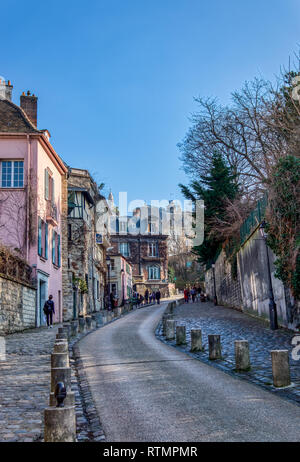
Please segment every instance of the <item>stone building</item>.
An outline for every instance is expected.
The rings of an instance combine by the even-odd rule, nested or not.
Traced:
[[[108,276],[109,292],[115,296],[119,307],[124,303],[124,301],[129,299],[132,295],[133,288],[132,287],[132,266],[128,260],[121,254],[115,254],[111,253],[110,255]]]
[[[162,296],[169,296],[171,286],[168,281],[168,241],[169,235],[164,233],[162,211],[158,209],[154,210],[149,206],[134,209],[132,217],[120,217],[116,216],[111,233],[111,243],[113,250],[109,253],[113,254],[120,253],[132,264],[133,270],[133,289],[139,293],[144,294],[146,290],[153,291],[160,289]]]
[[[68,204],[66,234],[65,236],[67,248],[66,257],[63,268],[64,319],[67,320],[103,309],[105,292],[107,267],[106,262],[106,250],[109,246],[109,228],[105,221],[99,219],[101,213],[101,208],[106,207],[106,219],[109,208],[105,199],[100,193],[97,185],[87,170],[69,168],[67,181],[68,195]]]

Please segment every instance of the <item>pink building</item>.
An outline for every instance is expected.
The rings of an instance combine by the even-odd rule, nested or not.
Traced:
[[[64,191],[67,168],[49,141],[50,135],[48,131],[37,129],[37,97],[28,93],[20,96],[20,107],[11,101],[12,89],[10,82],[4,82],[0,80],[0,242],[18,252],[28,263],[32,267],[37,289],[36,312],[36,326],[44,325],[43,305],[48,296],[52,293],[55,305],[55,322],[62,322],[62,270],[61,263],[62,205],[67,193]]]

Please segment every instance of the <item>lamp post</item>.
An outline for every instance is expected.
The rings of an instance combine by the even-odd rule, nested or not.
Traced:
[[[125,289],[124,285],[125,275],[124,269],[121,269],[121,274],[122,290],[122,305],[120,306],[124,306],[125,302]]]
[[[108,310],[110,307],[110,268],[111,260],[109,256],[106,256],[106,263],[108,268],[108,272],[107,287],[108,304]]]
[[[266,253],[267,267],[268,288],[269,296],[269,309],[270,327],[273,331],[274,330],[278,329],[277,310],[276,303],[275,303],[273,290],[271,272],[269,254],[267,242],[267,234],[265,231],[266,222],[264,221],[263,221],[260,226],[260,232],[263,239]]]
[[[216,288],[215,272],[215,264],[212,264],[213,273],[214,289],[214,304],[217,305],[218,305],[217,297]]]

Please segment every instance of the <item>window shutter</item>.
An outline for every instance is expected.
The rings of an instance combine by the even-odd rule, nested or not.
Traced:
[[[38,255],[40,255],[41,257],[42,251],[42,221],[40,217],[38,219]]]
[[[58,239],[57,246],[57,264],[60,268],[61,264],[61,256],[60,241],[60,235],[58,235],[57,238]]]
[[[48,223],[45,223],[45,245],[44,243],[45,249],[45,258],[48,259]]]
[[[51,196],[52,204],[56,203],[55,202],[55,186],[54,179],[52,176],[51,181]]]
[[[56,234],[54,230],[52,232],[52,263],[55,264],[55,255],[56,251],[55,240],[56,240],[55,238],[55,234]]]
[[[45,169],[45,199],[48,200],[49,198],[49,174],[47,169]]]

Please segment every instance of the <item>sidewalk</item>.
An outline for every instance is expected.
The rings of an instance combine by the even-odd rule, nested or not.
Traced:
[[[50,383],[50,356],[53,346],[58,325],[52,329],[42,328],[29,330],[22,333],[18,333],[6,336],[6,361],[0,361],[0,441],[11,441],[26,442],[39,440],[42,436],[43,429],[42,422],[43,412],[48,403]]]
[[[296,334],[290,331],[282,329],[271,331],[266,322],[229,308],[214,305],[210,302],[181,304],[174,309],[174,319],[180,324],[186,324],[187,345],[177,348],[207,363],[239,377],[260,385],[284,397],[300,403],[300,361],[292,360],[291,353],[293,348],[291,341]],[[292,386],[284,389],[276,389],[272,384],[272,368],[270,351],[275,349],[287,349],[290,353],[290,365]],[[242,373],[235,373],[234,340],[248,339],[249,344],[251,364],[251,371]],[[212,361],[208,360],[208,334],[220,334],[223,360]],[[201,329],[204,351],[199,353],[190,353],[190,329]],[[175,341],[166,341],[162,336],[161,327],[156,334],[165,342],[175,346]]]

